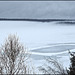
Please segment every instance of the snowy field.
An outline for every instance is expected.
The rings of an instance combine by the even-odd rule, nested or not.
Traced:
[[[48,57],[50,56],[55,58],[56,56],[57,58],[61,63],[62,61],[62,65],[65,67],[63,68],[68,67],[69,67],[70,63],[70,57],[68,53],[68,50],[75,51],[75,25],[73,24],[74,25],[70,24],[69,25],[67,24],[61,24],[54,22],[37,22],[21,21],[0,21],[0,44],[3,44],[5,40],[9,34],[15,34],[20,37],[19,38],[21,42],[22,44],[23,42],[23,45],[27,47],[27,48],[30,52],[32,60],[36,67],[37,67],[43,64],[45,60],[44,61],[44,57]]]

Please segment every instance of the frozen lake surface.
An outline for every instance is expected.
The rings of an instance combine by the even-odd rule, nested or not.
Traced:
[[[69,56],[68,52],[65,51],[70,50],[75,51],[74,48],[75,50],[75,24],[71,25],[73,24],[63,24],[59,23],[61,24],[54,22],[37,22],[21,21],[0,21],[0,44],[3,44],[5,40],[9,34],[17,34],[17,37],[18,35],[21,42],[25,46],[32,52],[32,56],[31,57],[34,61],[35,64],[39,66],[38,63],[40,64],[44,64],[42,62],[44,58],[42,57],[45,56],[56,56],[61,58],[60,61],[63,62],[64,66],[65,64],[65,67],[69,66],[70,62],[69,60]],[[36,62],[35,60],[37,60],[37,64]],[[51,54],[52,53],[54,54]],[[59,54],[56,54],[57,53]]]
[[[22,21],[0,21],[0,40],[1,38],[0,42],[1,41],[0,43],[2,43],[6,37],[10,34],[17,34],[17,37],[18,35],[21,41],[22,42],[29,48],[35,48],[41,46],[48,45],[48,44],[63,43],[75,43],[75,27],[74,23],[73,25],[68,24],[70,25],[66,24],[56,24],[56,22],[47,22],[49,23],[45,22],[36,22]]]

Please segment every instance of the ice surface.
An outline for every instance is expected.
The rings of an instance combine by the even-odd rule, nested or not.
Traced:
[[[0,21],[0,44],[3,44],[5,40],[4,39],[10,34],[17,34],[17,37],[18,35],[22,44],[23,42],[23,45],[27,47],[32,53],[32,54],[31,58],[33,59],[33,63],[37,66],[39,66],[38,64],[42,65],[45,62],[41,62],[44,60],[44,56],[55,56],[60,57],[60,59],[58,58],[60,61],[60,62],[64,62],[62,63],[64,66],[65,67],[69,67],[70,62],[68,53],[68,49],[72,49],[72,51],[75,51],[74,48],[75,50],[75,27],[74,23],[73,25],[68,24],[70,25],[66,24],[58,24],[55,22],[37,22],[21,21]],[[62,45],[59,45],[60,44]]]
[[[22,42],[26,45],[27,45],[28,48],[35,48],[37,46],[38,47],[42,45],[42,46],[45,45],[55,43],[74,43],[75,41],[75,26],[73,25],[74,26],[70,25],[69,26],[67,25],[63,25],[57,24],[54,22],[45,23],[39,22],[35,22],[21,21],[0,21],[0,36],[1,42],[0,42],[1,44],[8,35],[9,34],[17,34],[20,38],[21,42]]]

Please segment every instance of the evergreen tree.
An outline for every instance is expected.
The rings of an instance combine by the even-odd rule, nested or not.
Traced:
[[[75,53],[73,52],[74,53],[69,52],[71,56],[70,61],[71,59],[71,66],[70,66],[68,74],[70,75],[74,75],[75,73]]]

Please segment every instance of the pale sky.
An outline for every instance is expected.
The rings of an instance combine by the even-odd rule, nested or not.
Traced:
[[[32,19],[30,18],[38,19],[36,18],[45,19],[49,19],[53,18],[52,19],[58,18],[61,19],[59,18],[64,19],[62,18],[67,19],[75,19],[75,1],[2,1],[4,2],[0,1],[0,18],[27,18]]]

